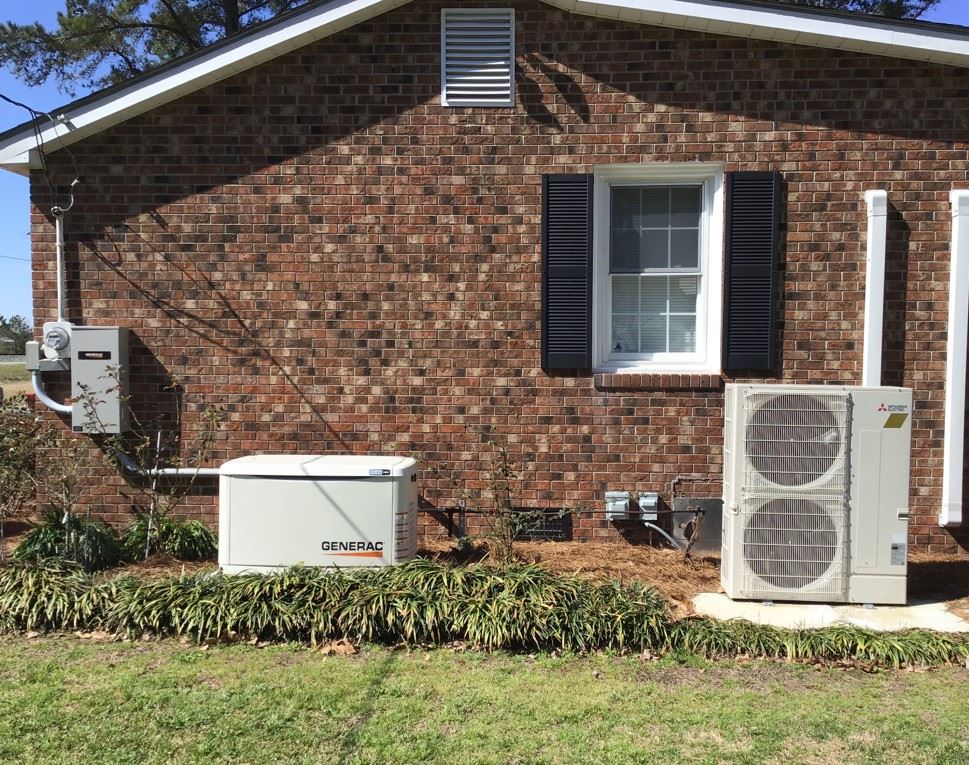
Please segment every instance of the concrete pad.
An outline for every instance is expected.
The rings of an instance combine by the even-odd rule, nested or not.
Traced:
[[[922,603],[903,606],[878,606],[871,608],[854,605],[833,605],[810,603],[777,603],[769,605],[759,601],[733,601],[723,593],[701,593],[694,598],[694,609],[698,614],[723,620],[741,619],[755,623],[787,628],[817,628],[835,625],[851,625],[878,631],[895,631],[914,628],[948,632],[969,632],[969,623],[948,611],[944,603]]]

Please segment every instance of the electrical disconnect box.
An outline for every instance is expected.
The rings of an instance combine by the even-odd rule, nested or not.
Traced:
[[[121,433],[129,429],[128,392],[128,328],[76,326],[72,330],[71,349],[71,366],[72,396],[75,400],[72,413],[72,427],[75,432],[96,433]]]
[[[29,370],[40,373],[70,371],[72,403],[69,407],[74,432],[117,434],[129,430],[128,387],[128,328],[119,327],[75,326],[63,320],[44,324],[44,343],[29,342],[26,351],[26,365]],[[65,406],[57,411],[66,411]]]

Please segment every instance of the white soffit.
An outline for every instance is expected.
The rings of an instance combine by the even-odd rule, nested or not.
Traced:
[[[548,4],[575,13],[651,25],[904,58],[969,68],[969,30],[948,29],[937,25],[885,21],[751,2],[724,0],[542,0]],[[48,150],[56,150],[195,91],[400,6],[410,0],[335,0],[329,3],[313,5],[206,50],[121,87],[113,88],[51,112],[59,122],[42,127],[42,139]],[[37,141],[33,129],[27,124],[0,137],[0,167],[26,175]],[[494,7],[503,7],[502,0],[495,0]]]

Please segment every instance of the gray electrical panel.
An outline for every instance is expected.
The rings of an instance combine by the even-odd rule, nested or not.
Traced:
[[[70,347],[72,392],[72,427],[75,432],[116,434],[129,430],[128,389],[128,328],[119,327],[72,326],[71,330]]]

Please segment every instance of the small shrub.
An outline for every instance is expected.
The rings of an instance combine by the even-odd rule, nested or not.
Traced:
[[[13,557],[22,561],[50,559],[58,559],[79,564],[86,571],[93,572],[116,566],[125,559],[125,551],[113,528],[102,522],[67,513],[62,516],[56,511],[48,511],[41,523],[26,534],[14,552]]]
[[[124,535],[123,543],[128,556],[135,561],[155,553],[164,552],[181,560],[206,560],[214,558],[217,552],[217,538],[201,521],[175,519],[167,516],[156,516],[152,522],[149,516],[138,516],[128,527]]]

